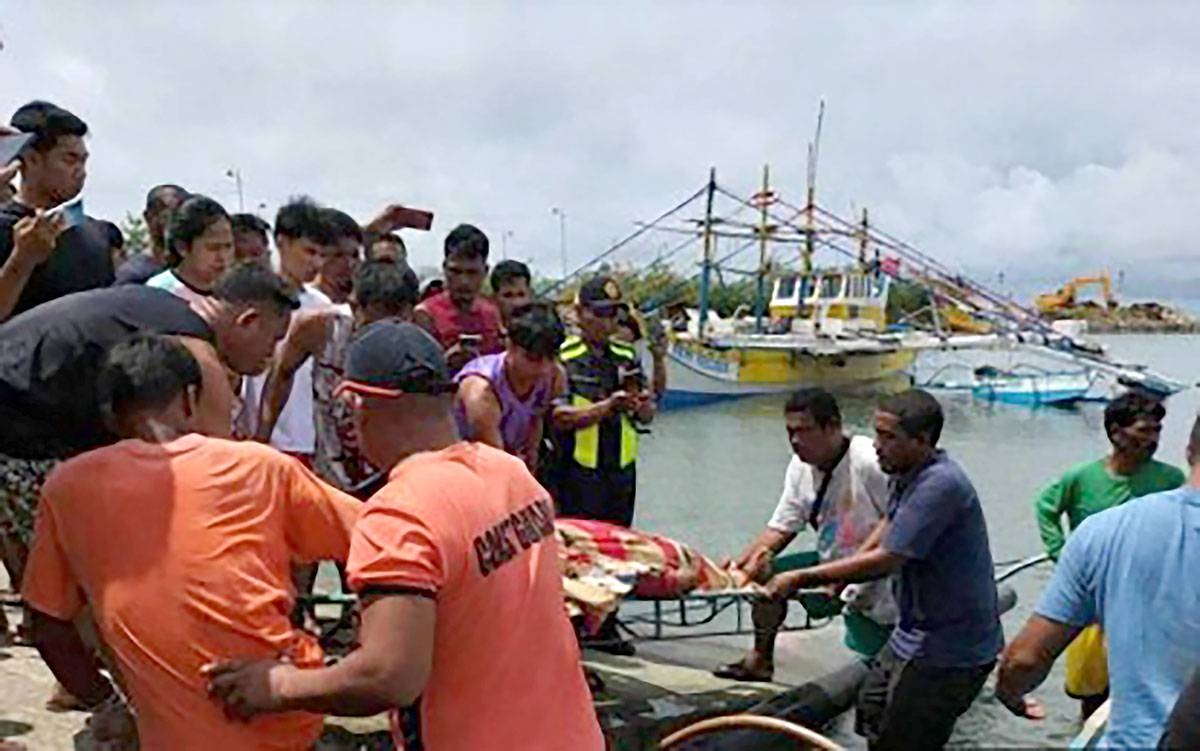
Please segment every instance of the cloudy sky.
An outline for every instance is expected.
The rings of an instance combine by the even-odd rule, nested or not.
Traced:
[[[84,194],[91,214],[115,219],[138,207],[147,186],[173,181],[237,207],[230,167],[243,172],[247,208],[265,204],[268,216],[290,194],[305,192],[364,219],[389,200],[432,209],[437,215],[433,234],[411,239],[419,263],[436,263],[442,235],[461,220],[476,223],[512,255],[557,272],[560,227],[551,207],[565,210],[568,252],[573,266],[697,189],[713,164],[723,185],[748,194],[768,161],[784,195],[802,202],[805,151],[820,98],[828,101],[819,182],[820,202],[835,211],[868,205],[879,224],[933,254],[987,278],[1002,270],[1026,283],[1104,268],[1123,271],[1130,294],[1195,297],[1200,181],[1200,6],[1193,3],[866,3],[805,9],[800,3],[610,2],[415,4],[376,2],[39,3],[0,0],[0,109],[46,97],[82,115],[91,125],[92,172]]]

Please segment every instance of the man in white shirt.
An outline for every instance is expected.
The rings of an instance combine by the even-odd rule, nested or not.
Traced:
[[[852,555],[865,545],[884,517],[888,500],[888,480],[878,463],[871,437],[845,435],[838,403],[830,393],[820,388],[804,388],[790,397],[784,409],[787,432],[794,454],[787,468],[781,498],[766,528],[733,563],[752,580],[764,581],[777,573]],[[807,595],[800,599],[813,617],[830,617],[843,610],[842,601],[848,601],[844,610],[847,647],[869,660],[886,642],[897,613],[889,579],[856,585],[846,597]],[[775,638],[786,617],[786,600],[757,602],[754,606],[755,646],[742,660],[716,669],[715,675],[735,680],[770,681],[773,675]],[[807,526],[817,533],[816,551],[775,557]]]
[[[322,208],[309,198],[296,198],[280,208],[276,216],[275,229],[279,273],[296,292],[302,312],[332,305],[330,299],[312,284],[322,267],[326,248],[333,243],[334,232]],[[262,404],[266,376],[246,380],[243,397],[245,403],[243,418],[239,425],[239,433],[251,436],[297,458],[311,469],[316,442],[313,417],[311,363],[305,363],[295,375],[291,392],[284,395],[283,403],[268,406]]]

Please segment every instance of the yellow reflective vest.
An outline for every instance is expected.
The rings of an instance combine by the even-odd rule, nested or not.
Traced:
[[[593,349],[577,335],[565,340],[559,355],[568,374],[570,406],[588,406],[598,403],[623,387],[627,379],[636,378],[641,389],[645,384],[636,350],[624,343],[610,340],[606,349],[600,352]],[[561,456],[584,468],[625,470],[637,460],[639,434],[630,415],[620,412],[585,428],[560,434]]]

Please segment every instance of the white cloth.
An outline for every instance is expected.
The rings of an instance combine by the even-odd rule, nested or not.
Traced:
[[[311,357],[302,364],[295,374],[291,391],[284,408],[280,414],[270,439],[271,445],[284,452],[311,455],[315,453],[316,437],[314,424],[313,385],[312,379],[313,367]],[[266,374],[245,379],[243,398],[249,413],[257,416],[261,407],[262,394],[266,379]],[[305,286],[299,293],[300,310],[309,310],[332,306],[332,302],[325,294],[311,286]]]
[[[822,562],[839,559],[854,554],[885,515],[889,497],[889,482],[886,474],[880,469],[872,440],[864,435],[850,438],[847,454],[833,469],[817,519],[817,551]],[[793,456],[787,468],[782,495],[767,526],[778,531],[795,534],[808,527],[812,507],[825,476],[823,472]],[[852,607],[880,623],[893,624],[898,617],[889,579],[862,584]]]
[[[191,302],[205,299],[207,295],[190,287],[179,278],[170,268],[159,273],[147,280],[146,286],[165,290],[186,301]]]

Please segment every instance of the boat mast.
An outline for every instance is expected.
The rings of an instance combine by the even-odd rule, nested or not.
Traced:
[[[866,272],[869,267],[868,257],[869,231],[868,210],[863,207],[859,237],[859,257],[858,255],[859,269],[862,272]]]
[[[758,229],[760,244],[760,255],[756,280],[755,315],[755,333],[762,333],[765,295],[765,281],[768,270],[768,206],[770,197],[769,178],[769,165],[763,165],[763,179],[761,193],[757,196],[760,210],[760,224]]]
[[[703,259],[699,295],[699,313],[698,336],[699,340],[704,341],[710,302],[710,291],[712,263],[715,241],[713,230],[713,205],[716,188],[715,175],[715,167],[711,167],[710,176],[706,191],[706,207],[703,234]]]
[[[807,182],[805,214],[805,241],[802,258],[802,269],[805,274],[811,274],[813,270],[812,260],[815,247],[815,184],[821,132],[825,107],[824,99],[820,101],[816,129],[814,139],[808,146]]]

